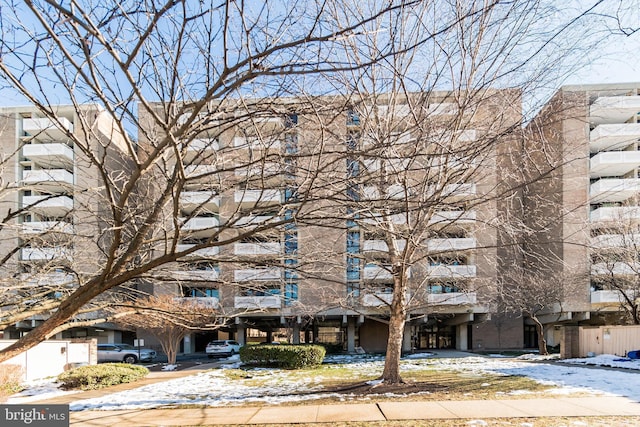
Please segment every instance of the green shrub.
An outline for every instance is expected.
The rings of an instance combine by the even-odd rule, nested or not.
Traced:
[[[257,345],[255,346],[245,346],[240,349],[240,357],[242,362],[247,363],[270,366],[276,366],[288,369],[295,369],[320,365],[324,358],[326,352],[324,347],[317,345]]]
[[[21,382],[23,374],[23,370],[20,365],[6,364],[0,364],[0,402],[3,402],[7,396],[18,392],[22,390]]]
[[[104,363],[106,364],[91,365],[79,367],[66,372],[58,376],[58,381],[62,383],[62,388],[67,389],[79,388],[83,390],[97,389],[113,385],[132,382],[140,379],[146,376],[150,372],[147,368],[140,366],[122,363]]]

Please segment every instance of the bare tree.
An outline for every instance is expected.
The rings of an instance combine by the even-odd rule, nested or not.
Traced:
[[[204,239],[192,230],[190,220],[208,208],[213,200],[198,200],[187,217],[178,212],[180,195],[193,181],[217,181],[240,166],[225,170],[224,157],[214,149],[215,134],[248,123],[254,125],[266,116],[282,113],[265,100],[292,94],[322,73],[353,67],[335,53],[338,39],[359,33],[365,24],[382,15],[404,14],[406,8],[420,2],[383,2],[373,5],[365,18],[356,20],[348,13],[349,4],[319,2],[283,5],[266,4],[253,8],[243,3],[222,2],[213,6],[186,2],[106,3],[95,5],[90,3],[12,2],[2,7],[1,72],[4,90],[13,90],[34,107],[30,118],[10,111],[12,123],[22,123],[21,144],[50,141],[50,133],[73,149],[80,176],[75,177],[64,194],[40,187],[35,202],[23,205],[30,214],[47,205],[46,199],[73,200],[73,208],[56,214],[56,223],[66,218],[74,220],[73,240],[61,245],[84,257],[46,252],[39,263],[29,264],[28,278],[9,274],[11,286],[18,286],[7,301],[1,324],[5,326],[38,316],[40,325],[1,354],[2,361],[77,323],[77,313],[107,305],[106,294],[126,286],[136,292],[136,279],[162,276],[161,267],[201,250],[239,241],[237,233],[227,238],[222,231]],[[46,293],[24,285],[37,283],[42,276],[51,284],[49,273],[61,274],[63,292]],[[25,259],[16,259],[23,243],[12,243],[3,256],[8,271],[21,271]],[[241,224],[249,235],[283,223],[284,219],[256,226]],[[179,247],[181,231],[200,241],[186,248]],[[266,164],[258,155],[245,162],[245,169]],[[367,61],[371,63],[395,53],[388,51]],[[259,134],[248,136],[264,146]],[[27,122],[41,130],[27,131]],[[196,167],[209,164],[208,171]],[[12,162],[19,161],[17,150]],[[228,227],[241,217],[237,214]],[[130,135],[140,131],[139,139]]]
[[[217,329],[220,325],[214,308],[209,305],[207,301],[178,298],[166,295],[146,297],[143,301],[137,300],[133,307],[122,306],[114,311],[126,314],[119,319],[120,323],[127,327],[144,330],[158,339],[164,352],[167,356],[169,364],[175,364],[181,340],[192,331],[213,330]]]

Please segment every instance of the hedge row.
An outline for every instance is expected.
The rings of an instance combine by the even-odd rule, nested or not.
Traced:
[[[103,364],[82,366],[63,373],[58,376],[58,381],[62,383],[62,388],[67,389],[72,389],[79,388],[83,390],[97,389],[113,385],[132,382],[140,379],[146,376],[150,372],[146,367],[122,363],[105,363]]]
[[[270,366],[276,366],[288,369],[295,369],[320,365],[324,358],[326,351],[324,347],[317,345],[252,345],[241,347],[240,352],[241,362],[246,363]]]

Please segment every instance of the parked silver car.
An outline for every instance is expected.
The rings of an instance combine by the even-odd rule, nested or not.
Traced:
[[[231,340],[214,340],[209,343],[206,348],[205,352],[209,358],[230,356],[235,354],[239,352],[241,346],[238,342]]]
[[[156,352],[154,350],[146,348],[138,348],[128,344],[117,343],[115,344],[98,344],[97,348],[98,362],[113,362],[136,363],[138,360],[138,354],[140,360],[149,362],[154,360],[156,356]]]

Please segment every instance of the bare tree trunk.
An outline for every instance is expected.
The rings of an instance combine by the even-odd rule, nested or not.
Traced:
[[[406,321],[405,286],[401,285],[404,281],[396,276],[392,303],[390,309],[390,315],[388,331],[388,338],[384,369],[381,378],[385,383],[392,384],[396,384],[403,383],[400,373],[399,363],[401,358],[404,329]]]
[[[536,330],[538,338],[538,346],[540,355],[548,355],[547,345],[546,340],[544,334],[544,327],[543,325],[536,316],[531,316],[531,318],[534,322],[536,326]]]

